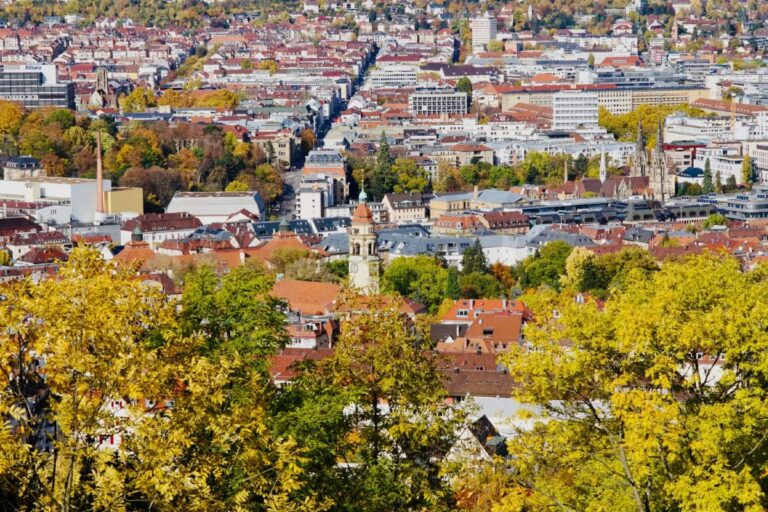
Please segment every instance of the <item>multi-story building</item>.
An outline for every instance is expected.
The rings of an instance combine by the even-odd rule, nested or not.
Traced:
[[[417,68],[413,66],[396,65],[392,65],[379,69],[375,70],[370,73],[370,86],[373,88],[381,88],[402,87],[415,86],[417,83]]]
[[[472,47],[482,47],[486,45],[491,41],[496,39],[497,29],[497,20],[488,11],[482,16],[470,19],[470,25],[472,33]]]
[[[17,180],[32,177],[38,177],[44,175],[43,169],[39,160],[30,156],[18,156],[9,158],[3,165],[3,178],[7,180]]]
[[[705,170],[707,160],[709,162],[713,180],[719,175],[720,179],[723,184],[733,175],[737,183],[741,183],[742,179],[741,172],[743,157],[737,148],[727,147],[710,147],[698,149],[694,161],[694,166]]]
[[[0,99],[17,102],[27,108],[54,107],[75,109],[75,90],[74,83],[61,83],[58,79],[55,64],[33,64],[11,65],[7,64],[0,66]]]
[[[326,216],[326,208],[336,205],[334,178],[325,174],[305,175],[297,193],[297,217],[301,219],[312,219],[321,218]]]
[[[750,193],[740,193],[733,195],[719,197],[717,201],[717,206],[718,210],[722,211],[727,218],[737,220],[762,219],[768,218],[768,186],[762,185],[756,185]]]
[[[578,90],[593,91],[597,93],[599,105],[605,108],[614,114],[622,114],[630,112],[642,105],[675,105],[693,102],[708,95],[708,91],[704,87],[696,86],[687,86],[665,87],[641,86],[625,87],[612,84],[585,84],[574,86]],[[511,87],[501,93],[501,106],[503,111],[510,111],[514,105],[521,103],[547,107],[552,107],[554,95],[558,92],[567,89],[574,89],[571,84],[563,85],[525,86]]]
[[[753,170],[753,174],[756,181],[764,182],[764,183],[768,182],[768,142],[756,142],[747,144],[748,154],[752,160]]]
[[[558,92],[553,97],[553,121],[552,128],[556,130],[572,130],[580,128],[593,129],[598,127],[598,110],[599,102],[597,92],[577,91],[567,90]]]
[[[468,98],[466,92],[460,92],[449,89],[421,89],[414,92],[408,96],[409,109],[413,114],[422,115],[449,114],[458,114],[463,115],[468,112]]]

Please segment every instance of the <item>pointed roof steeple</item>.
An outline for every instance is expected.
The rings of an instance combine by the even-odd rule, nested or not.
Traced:
[[[361,186],[361,191],[359,195],[358,202],[361,203],[367,203],[368,199],[368,196],[366,192],[364,187],[365,183],[365,178],[364,174],[363,174]]]

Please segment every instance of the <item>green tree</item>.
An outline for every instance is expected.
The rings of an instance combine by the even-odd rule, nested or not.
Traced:
[[[393,170],[394,159],[391,154],[388,142],[384,133],[382,133],[371,185],[371,190],[373,198],[377,200],[381,200],[385,194],[392,191],[396,180]]]
[[[716,213],[717,214],[712,214],[707,217],[704,221],[702,225],[703,229],[709,229],[715,226],[726,226],[728,221],[726,217],[722,214]]]
[[[579,292],[596,291],[606,290],[610,281],[608,274],[604,271],[598,263],[598,258],[594,253],[583,247],[576,247],[571,251],[566,260],[565,268],[565,272],[561,279],[562,286]]]
[[[702,190],[703,194],[709,194],[714,192],[715,188],[714,184],[711,169],[711,165],[708,157],[705,162],[704,175],[702,185]]]
[[[484,273],[488,271],[488,267],[487,260],[483,251],[479,238],[477,238],[472,246],[466,248],[462,256],[462,273],[467,274],[475,272]]]
[[[536,324],[525,332],[534,350],[513,349],[503,359],[514,381],[527,383],[513,390],[514,396],[533,411],[527,428],[518,431],[509,444],[511,481],[498,505],[500,510],[541,510],[545,508],[579,510],[700,510],[761,510],[766,507],[765,432],[768,427],[768,399],[763,389],[768,375],[767,347],[768,329],[761,320],[768,310],[765,271],[745,275],[736,259],[705,256],[679,262],[670,262],[648,277],[636,276],[602,306],[595,303],[575,304],[570,295],[550,293],[533,312]],[[718,365],[715,372],[703,355]]]
[[[462,410],[445,406],[445,395],[432,359],[404,321],[396,300],[378,296],[346,323],[333,356],[315,366],[310,366],[282,405],[285,412],[277,415],[280,426],[313,456],[305,460],[307,474],[314,475],[317,488],[331,494],[337,510],[348,511],[429,510],[451,510],[452,494],[441,472],[440,459],[453,443],[457,430],[464,422]],[[348,302],[353,308],[357,298],[349,297]]]
[[[224,277],[219,277],[212,267],[204,265],[184,277],[183,305],[181,323],[185,334],[204,333],[209,352],[223,356],[235,352],[247,362],[263,368],[265,356],[273,354],[286,343],[286,336],[283,330],[284,316],[281,310],[283,303],[270,295],[275,280],[260,267],[253,265],[243,265],[234,269]]]
[[[448,271],[439,264],[436,259],[426,255],[420,255],[413,257],[395,258],[386,268],[382,276],[382,290],[386,293],[396,292],[403,296],[421,303],[432,313],[436,311],[445,296]]]
[[[722,193],[724,188],[720,171],[718,170],[715,174],[715,178],[714,182],[715,190],[716,193]]]
[[[474,299],[485,298],[498,298],[505,295],[502,285],[493,275],[486,273],[475,271],[476,272],[463,273],[459,278],[459,282],[462,298]]]
[[[467,96],[468,106],[472,104],[473,86],[471,80],[465,76],[460,78],[457,82],[456,89],[459,92],[464,92]]]
[[[461,289],[459,283],[458,277],[458,273],[455,268],[449,268],[445,285],[445,290],[443,294],[445,298],[455,300],[460,298],[461,294]]]
[[[543,285],[559,290],[561,285],[560,277],[565,274],[566,261],[572,249],[567,243],[560,241],[556,241],[548,243],[535,254],[520,262],[515,269],[520,286],[524,289],[537,288]]]

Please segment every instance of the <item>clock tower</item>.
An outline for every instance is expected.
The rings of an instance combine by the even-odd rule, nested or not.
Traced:
[[[375,231],[372,212],[366,203],[367,197],[363,189],[360,195],[360,201],[353,213],[349,230],[349,276],[352,287],[369,295],[377,294],[379,290],[380,257],[378,251],[377,236]]]

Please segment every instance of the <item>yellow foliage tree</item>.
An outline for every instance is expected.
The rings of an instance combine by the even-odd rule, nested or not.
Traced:
[[[764,391],[768,376],[768,300],[766,271],[744,273],[735,259],[704,256],[667,264],[650,276],[638,270],[630,272],[622,291],[616,291],[605,304],[574,302],[572,291],[558,295],[550,291],[547,300],[529,301],[537,322],[525,332],[532,351],[516,347],[502,360],[519,385],[512,394],[525,405],[529,428],[521,429],[509,444],[511,459],[510,481],[504,498],[498,499],[496,510],[635,510],[642,512],[661,510],[761,511],[768,505],[765,443],[768,426],[768,397]]]
[[[157,103],[154,93],[145,87],[138,87],[119,101],[121,108],[126,112],[144,112],[150,107],[154,107]]]

